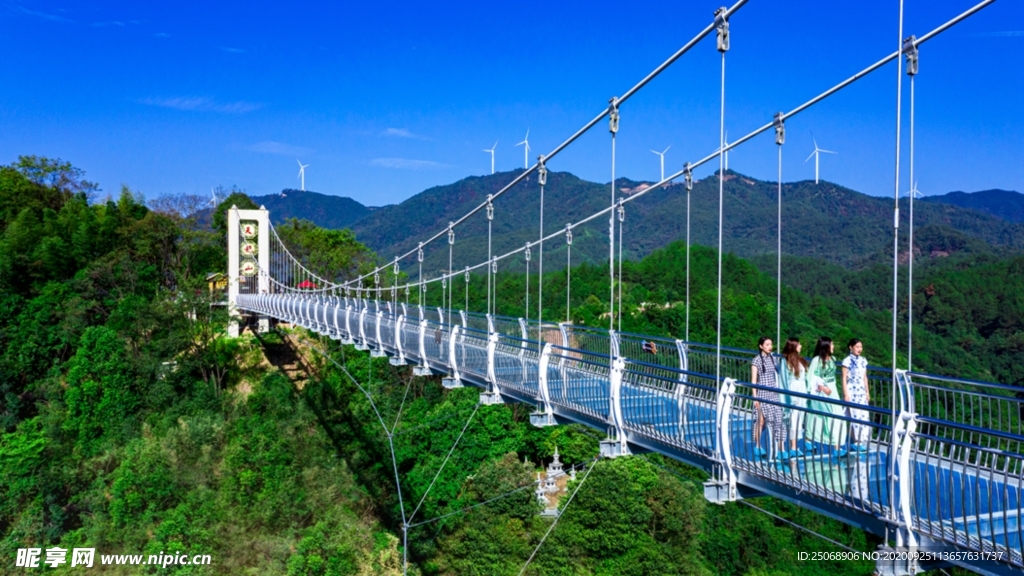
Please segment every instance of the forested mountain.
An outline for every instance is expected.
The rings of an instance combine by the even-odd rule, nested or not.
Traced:
[[[976,210],[987,213],[1009,222],[1024,222],[1024,194],[1019,192],[994,189],[969,193],[958,191],[941,195],[927,196],[920,199],[925,202],[947,204]]]
[[[280,194],[251,197],[254,202],[267,208],[274,224],[282,223],[289,218],[297,218],[309,221],[324,228],[339,229],[349,227],[355,222],[369,214],[374,210],[350,198],[323,194],[311,191],[303,191],[291,189],[286,189]]]
[[[545,541],[526,574],[621,575],[676,574],[749,576],[864,574],[872,564],[847,561],[794,562],[799,550],[839,551],[839,547],[742,505],[708,506],[701,493],[702,472],[651,454],[598,462],[563,515],[548,538],[551,518],[540,516],[532,482],[557,449],[568,466],[592,463],[602,435],[577,426],[532,427],[526,405],[480,406],[476,389],[444,390],[436,378],[412,378],[406,369],[310,333],[285,327],[269,334],[227,337],[228,314],[205,284],[206,273],[225,270],[224,205],[213,217],[215,232],[195,219],[196,198],[147,203],[127,188],[114,200],[89,202],[94,185],[68,163],[27,157],[0,169],[0,555],[10,563],[19,547],[95,547],[98,554],[210,553],[215,563],[208,567],[171,566],[168,574],[400,575],[403,514],[418,508],[409,535],[410,575],[515,574],[543,537]],[[921,265],[915,297],[917,357],[921,369],[1016,383],[1021,375],[1024,258],[999,256],[973,236],[963,237],[963,249]],[[884,267],[856,270],[794,256],[786,261],[782,329],[808,340],[820,334],[863,337],[870,360],[885,364],[890,304],[871,287],[885,283]],[[624,329],[679,336],[685,325],[685,246],[676,242],[623,265]],[[723,342],[749,347],[756,336],[774,328],[774,279],[743,258],[724,257]],[[319,270],[364,266],[376,256],[347,232],[291,220],[279,230],[305,264]],[[692,251],[691,337],[714,340],[716,251],[696,246]],[[572,268],[571,319],[603,326],[609,288],[606,266],[583,263]],[[871,551],[879,542],[862,531],[768,497],[757,505],[857,550]],[[502,314],[524,314],[525,275],[506,266],[497,277],[497,311]],[[545,278],[544,318],[561,319],[565,313],[565,272],[549,271]],[[483,278],[470,279],[470,308],[481,310],[486,300]],[[254,206],[237,191],[231,203]],[[437,304],[442,291],[432,289],[427,298]],[[396,489],[392,461],[402,482]],[[375,406],[353,382],[361,382]]]
[[[891,252],[892,200],[867,195],[827,182],[800,181],[783,185],[783,251],[787,254],[818,258],[849,268],[862,267]],[[493,194],[520,172],[516,171],[465,179],[450,185],[431,188],[397,205],[380,208],[352,225],[356,235],[386,259],[405,252]],[[915,205],[916,251],[925,257],[942,256],[962,249],[1011,254],[1024,248],[1024,225],[948,204],[920,203]],[[729,171],[724,188],[724,250],[746,258],[776,251],[777,183],[760,181]],[[635,259],[686,235],[686,192],[681,183],[649,193],[625,207],[624,253]],[[610,185],[584,181],[567,172],[552,172],[545,191],[545,231],[551,233],[609,205]],[[539,188],[535,179],[519,184],[495,202],[493,229],[493,253],[500,254],[539,237]],[[691,238],[694,244],[717,245],[718,199],[717,175],[695,182],[691,197]],[[487,221],[483,210],[457,230],[454,252],[456,267],[486,260]],[[607,259],[607,220],[603,216],[574,232],[573,257],[594,262]],[[443,242],[426,251],[427,270],[447,269],[447,245]],[[621,196],[635,193],[643,184],[623,179],[616,182]],[[545,248],[563,253],[553,259],[564,261],[564,238],[558,237]],[[905,208],[900,213],[904,224],[910,213]]]

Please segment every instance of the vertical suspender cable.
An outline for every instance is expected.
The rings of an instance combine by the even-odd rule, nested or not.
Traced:
[[[783,122],[783,112],[776,113],[774,121],[776,133],[776,142],[778,150],[778,184],[777,193],[778,209],[777,232],[777,305],[776,310],[777,314],[777,330],[776,345],[781,345],[781,299],[782,249],[782,146],[785,140],[785,130]]]
[[[902,81],[902,66],[897,58],[896,131],[895,148],[894,203],[893,236],[893,290],[892,313],[892,373],[890,394],[891,430],[895,430],[897,415],[896,391],[897,387],[897,336],[898,292],[898,243],[900,168]],[[890,467],[889,484],[890,519],[896,520],[895,459],[895,445],[898,440],[893,433],[890,434],[889,461]],[[903,50],[903,14],[904,2],[900,0],[899,5],[898,40],[898,52]]]
[[[524,252],[525,258],[526,274],[525,281],[526,285],[525,294],[524,317],[528,324],[529,319],[529,305],[530,265],[531,255],[529,242],[526,243]],[[528,332],[527,337],[528,339]]]
[[[691,196],[693,185],[692,172],[689,161],[685,167],[684,173],[686,192],[686,292],[685,315],[685,333],[684,338],[686,342],[690,342],[690,252]]]
[[[908,281],[908,331],[907,354],[907,367],[908,371],[912,370],[913,332],[913,288],[914,238],[914,204],[915,196],[918,192],[914,174],[915,164],[915,78],[918,71],[918,53],[915,36],[911,36],[904,43],[904,49],[906,53],[906,73],[910,76],[909,131],[909,178],[910,182],[909,201],[909,258]]]
[[[572,229],[570,224],[567,224],[566,229],[567,255],[566,278],[566,323],[571,322],[570,299],[571,301],[571,257],[572,235]]]
[[[486,208],[486,212],[488,231],[488,263],[486,271],[487,279],[487,314],[494,314],[494,309],[492,303],[492,281],[496,282],[496,279],[492,278],[493,272],[492,239],[492,224],[494,211],[491,199],[491,195],[489,194]]]
[[[448,313],[448,324],[450,328],[452,323],[451,319],[452,299],[454,288],[453,265],[453,247],[455,239],[453,224],[450,221],[449,226],[449,233],[448,237],[449,241],[449,255],[448,286],[448,299],[447,303]]]
[[[609,254],[610,288],[609,314],[610,330],[615,330],[615,306],[614,302],[615,294],[615,215],[614,207],[615,203],[615,174],[616,136],[619,124],[619,114],[617,104],[617,97],[610,98],[609,127],[611,134],[611,202],[609,212]]]
[[[729,46],[728,23],[723,14],[721,23],[718,28],[718,37],[717,48],[721,55],[720,121],[719,174],[718,254],[717,266],[718,270],[717,281],[717,319],[716,342],[716,383],[721,386],[721,339],[723,260],[722,256],[723,242],[724,185],[724,129],[725,107],[725,82],[726,62],[725,56]]]
[[[538,157],[538,179],[540,186],[539,236],[538,249],[538,265],[539,269],[538,276],[538,327],[543,320],[543,252],[544,228],[544,195],[547,176],[547,171],[544,161],[544,156]],[[538,342],[539,350],[543,349],[543,339],[540,333],[538,335]]]
[[[618,330],[622,332],[622,285],[623,281],[622,268],[622,251],[623,239],[624,217],[624,206],[620,198],[618,209],[619,229],[619,238],[618,278],[618,300],[617,304],[618,324]]]

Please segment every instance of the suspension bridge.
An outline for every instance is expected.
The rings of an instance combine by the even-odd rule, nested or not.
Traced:
[[[879,535],[885,544],[875,555],[879,574],[906,574],[953,565],[985,574],[1024,574],[1022,511],[1024,507],[1024,403],[1013,386],[921,373],[912,368],[913,329],[907,334],[906,365],[897,365],[897,335],[900,150],[903,76],[910,82],[910,173],[913,182],[914,80],[921,46],[995,1],[984,0],[923,35],[904,37],[901,2],[897,49],[832,87],[728,144],[724,139],[726,63],[730,42],[729,22],[747,1],[718,9],[711,21],[691,40],[571,136],[485,201],[400,256],[360,276],[326,278],[314,273],[279,239],[266,210],[228,210],[229,304],[233,314],[248,316],[259,330],[267,330],[272,319],[297,325],[412,369],[416,376],[440,375],[444,388],[479,387],[481,406],[520,401],[538,407],[529,419],[534,426],[580,423],[608,434],[599,447],[603,458],[655,452],[707,471],[705,497],[718,504],[770,495]],[[723,153],[773,129],[779,157],[779,262],[776,337],[781,336],[782,159],[786,121],[892,62],[896,62],[896,175],[894,188],[892,366],[868,366],[867,377],[871,406],[751,384],[750,363],[756,352],[721,345],[722,289]],[[687,213],[686,328],[682,340],[621,331],[621,254],[626,208],[636,199],[682,177],[689,202],[694,170],[717,159],[719,166],[717,342],[703,343],[689,340],[689,209]],[[712,35],[721,61],[721,117],[718,149],[644,190],[625,197],[615,190],[615,146],[621,106],[670,65]],[[611,139],[611,200],[605,209],[554,230],[545,229],[543,200],[549,161],[606,118]],[[608,225],[610,295],[607,328],[573,325],[569,320],[573,231],[604,218]],[[775,451],[769,427],[758,431],[756,402],[832,421],[842,429],[858,427],[865,449],[847,454],[845,448],[801,441],[807,453],[799,457]],[[540,200],[538,239],[501,255],[492,251],[492,225],[501,195],[535,174]],[[566,242],[566,320],[543,318],[543,282],[536,281],[536,317],[530,315],[530,270],[543,277],[545,243]],[[525,264],[527,317],[500,316],[495,296],[498,265]],[[487,219],[488,259],[457,269],[453,263],[457,229],[472,218]],[[467,291],[471,279],[487,282],[486,311],[456,310],[455,280],[462,277]],[[428,278],[423,273],[424,251],[448,247],[448,270]],[[441,293],[442,306],[424,306],[427,289]],[[868,418],[852,419],[850,410],[867,410]],[[913,241],[913,199],[911,194],[909,240]],[[912,254],[908,298],[913,293]],[[778,393],[778,403],[760,392]],[[912,299],[906,323],[912,328]]]

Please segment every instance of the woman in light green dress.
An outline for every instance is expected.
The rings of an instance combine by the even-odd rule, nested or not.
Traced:
[[[806,435],[809,440],[824,445],[830,445],[838,458],[846,455],[847,423],[844,418],[845,412],[842,405],[822,400],[810,400],[808,407],[812,412],[808,414],[806,424]],[[837,401],[841,399],[836,381],[836,364],[833,358],[834,344],[829,337],[819,337],[814,354],[808,369],[808,387],[810,395]],[[824,414],[832,414],[838,418],[831,417]]]

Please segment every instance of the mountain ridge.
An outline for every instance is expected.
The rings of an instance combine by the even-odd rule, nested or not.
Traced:
[[[947,194],[928,196],[919,199],[924,202],[948,204],[980,211],[991,215],[1006,221],[1019,223],[1024,222],[1024,194],[1019,192],[999,189],[991,189],[971,193],[960,191],[949,192]]]

